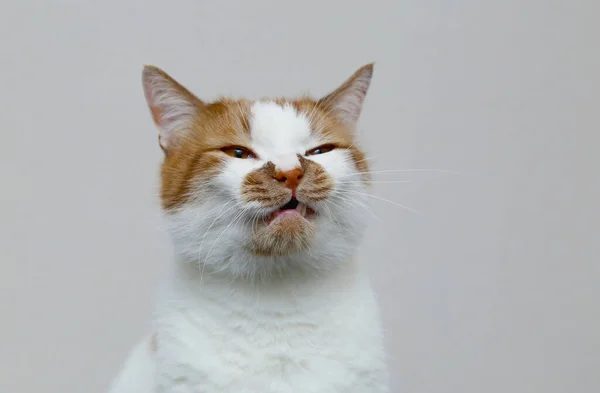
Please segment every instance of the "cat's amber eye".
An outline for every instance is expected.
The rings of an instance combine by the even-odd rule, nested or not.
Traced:
[[[308,156],[322,154],[329,152],[335,149],[335,146],[331,144],[326,144],[313,149],[306,152],[305,155]]]
[[[255,154],[249,150],[245,148],[237,146],[232,146],[234,147],[226,147],[221,149],[224,153],[232,157],[243,159],[249,159],[256,158]]]

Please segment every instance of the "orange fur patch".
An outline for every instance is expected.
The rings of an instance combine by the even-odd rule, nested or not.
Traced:
[[[250,145],[248,126],[249,106],[247,102],[241,101],[221,100],[205,106],[180,143],[175,146],[171,146],[166,154],[161,169],[162,184],[161,195],[164,209],[172,209],[180,206],[190,199],[196,189],[195,184],[218,173],[224,158],[220,148],[231,145]]]

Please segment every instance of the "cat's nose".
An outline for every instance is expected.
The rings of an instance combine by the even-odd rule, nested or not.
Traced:
[[[291,170],[285,171],[278,171],[273,177],[277,180],[282,183],[288,188],[295,190],[303,176],[303,168],[298,167]]]

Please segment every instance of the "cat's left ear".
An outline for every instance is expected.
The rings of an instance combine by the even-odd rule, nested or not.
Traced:
[[[350,125],[354,125],[358,120],[362,110],[364,100],[366,96],[372,78],[374,67],[374,63],[370,63],[360,68],[341,85],[334,91],[319,100],[318,104],[329,108],[331,112],[344,122]]]
[[[202,101],[159,68],[152,66],[145,66],[143,70],[142,77],[143,86],[145,97],[155,123],[159,132],[159,143],[165,154],[171,148],[182,141],[205,105]]]

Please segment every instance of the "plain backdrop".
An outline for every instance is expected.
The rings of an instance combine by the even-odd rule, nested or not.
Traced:
[[[101,393],[150,321],[156,285],[172,251],[160,223],[157,193],[160,153],[154,128],[142,94],[141,73],[143,63],[160,66],[202,98],[211,99],[223,94],[252,98],[310,93],[316,96],[333,89],[361,65],[375,60],[375,74],[359,127],[374,170],[402,169],[406,172],[379,173],[372,202],[373,218],[360,256],[370,266],[384,314],[394,393],[593,393],[600,387],[599,133],[600,73],[598,1],[509,0],[295,1],[52,1],[12,0],[0,4],[0,309],[0,393]],[[415,209],[417,214],[380,198]]]

